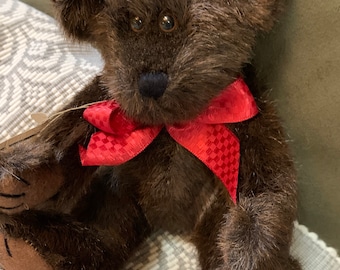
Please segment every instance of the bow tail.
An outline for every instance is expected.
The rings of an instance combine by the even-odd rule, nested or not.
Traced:
[[[177,128],[172,126],[167,128],[170,136],[199,159],[220,179],[228,191],[233,202],[236,204],[237,198],[238,174],[239,173],[240,147],[238,138],[223,124],[211,125],[193,124],[193,123],[183,128]]]
[[[92,136],[86,150],[83,146],[79,146],[80,159],[83,166],[105,166],[119,165],[132,159],[140,153],[154,140],[161,130],[161,127],[147,127],[142,129],[138,129],[126,135],[113,135],[100,131],[92,135]]]

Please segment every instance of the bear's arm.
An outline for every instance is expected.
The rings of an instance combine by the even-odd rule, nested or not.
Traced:
[[[220,232],[222,242],[224,259],[231,269],[237,269],[241,265],[246,269],[283,269],[299,269],[298,265],[293,259],[289,259],[289,245],[292,236],[293,222],[296,215],[297,196],[296,191],[296,173],[285,135],[273,104],[264,98],[257,99],[260,110],[259,114],[253,119],[236,125],[234,131],[241,141],[241,158],[238,193],[238,204],[231,208],[225,219],[223,227]]]
[[[59,116],[47,121],[39,135],[15,145],[7,149],[0,152],[0,211],[8,214],[12,214],[20,212],[25,209],[38,207],[40,209],[55,207],[57,211],[69,212],[84,190],[89,183],[95,168],[93,167],[82,167],[79,159],[78,150],[79,144],[84,145],[96,129],[82,118],[83,109],[74,109],[74,108],[87,104],[103,100],[108,98],[108,94],[106,89],[100,85],[100,77],[96,77],[91,83],[75,96],[73,100],[62,111],[68,110]]]

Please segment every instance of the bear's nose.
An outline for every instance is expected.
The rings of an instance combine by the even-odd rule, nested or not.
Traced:
[[[167,87],[168,83],[168,76],[166,73],[162,72],[152,72],[148,73],[142,73],[140,77],[138,83],[139,92],[140,92],[142,96],[148,97],[156,99],[160,98],[164,93]]]

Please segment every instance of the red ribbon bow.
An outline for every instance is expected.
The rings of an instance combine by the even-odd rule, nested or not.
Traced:
[[[251,118],[257,114],[258,110],[254,99],[243,79],[239,79],[224,89],[218,97],[212,100],[209,106],[195,119],[184,124],[176,125],[165,125],[167,131],[174,140],[188,150],[204,163],[223,183],[227,189],[234,203],[236,203],[240,152],[239,140],[225,125],[225,123],[231,123],[240,122]],[[105,101],[91,106],[85,110],[83,115],[86,120],[101,131],[93,134],[88,145],[87,149],[80,147],[80,155],[83,166],[100,165],[119,165],[131,159],[136,156],[141,152],[157,137],[163,126],[142,126],[131,119],[126,117],[118,104],[114,101]]]

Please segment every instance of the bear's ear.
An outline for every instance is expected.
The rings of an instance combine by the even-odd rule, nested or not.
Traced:
[[[81,41],[86,41],[90,38],[92,30],[96,24],[95,18],[98,13],[103,9],[104,5],[104,0],[52,0],[56,11],[56,17],[60,22],[64,29],[67,35],[74,39]]]
[[[258,29],[263,31],[267,31],[271,29],[276,21],[277,21],[281,14],[284,10],[287,4],[288,0],[230,0],[233,1],[239,1],[238,8],[240,19],[246,22],[252,26]],[[231,1],[226,0],[227,3]]]

